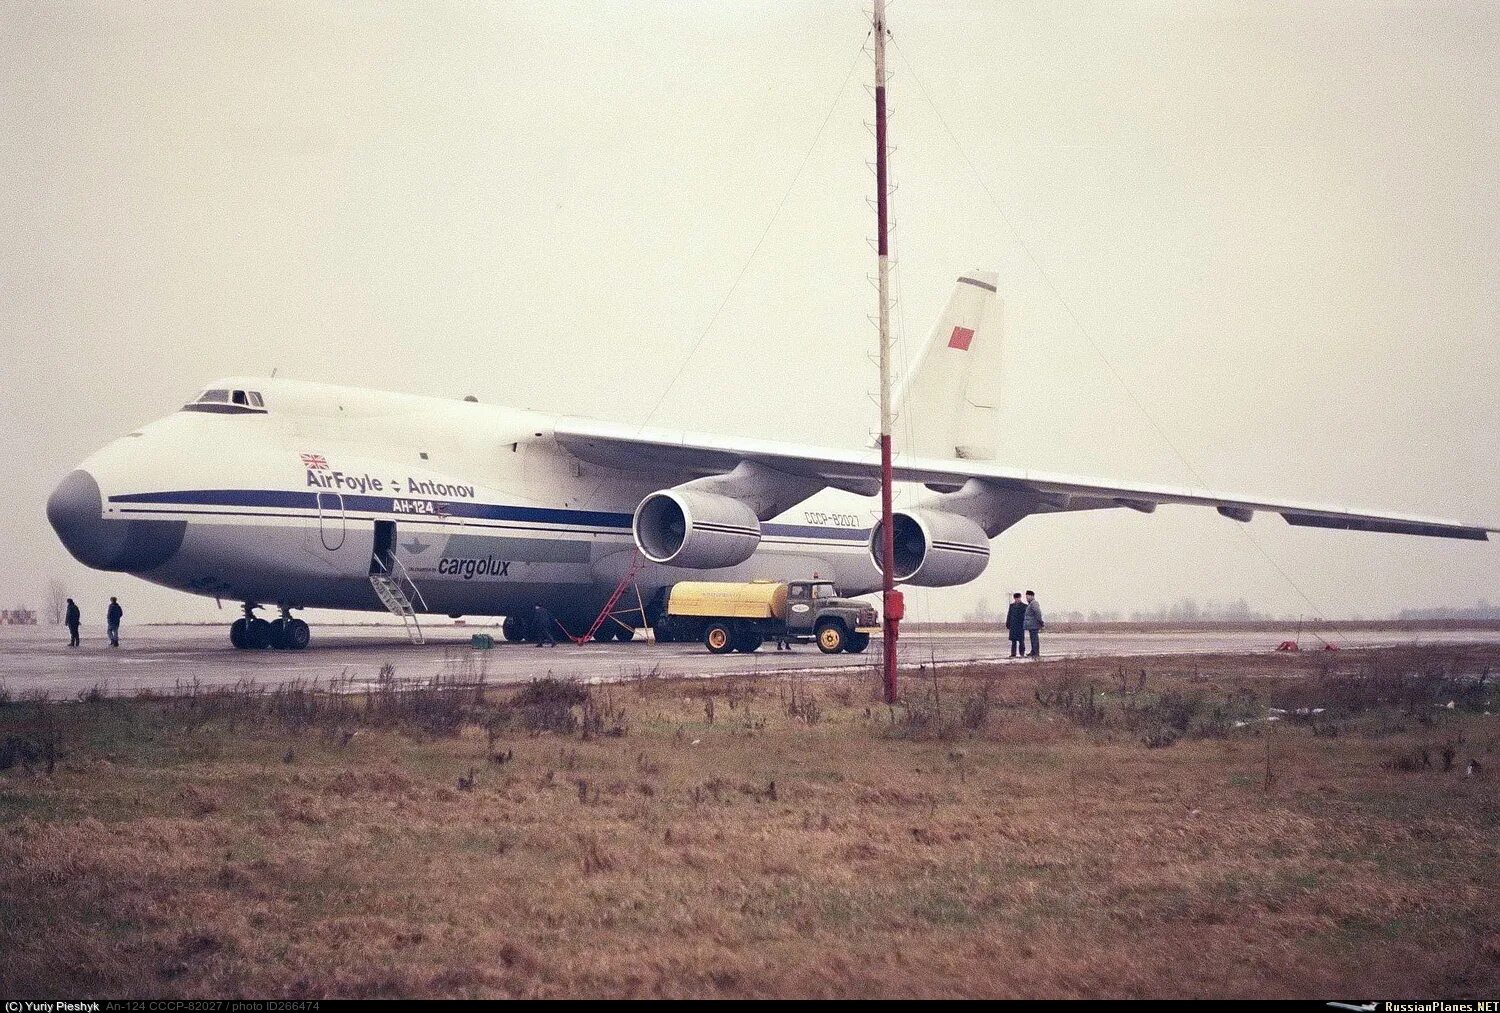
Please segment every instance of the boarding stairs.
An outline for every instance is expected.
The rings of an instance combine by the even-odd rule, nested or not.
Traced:
[[[646,562],[642,553],[637,549],[626,572],[614,589],[600,612],[583,635],[579,637],[568,636],[577,644],[587,643],[596,636],[601,627],[608,623],[614,623],[627,629],[634,629],[617,617],[621,615],[640,614],[640,629],[646,629],[648,625],[646,613],[635,578]],[[616,611],[616,607],[626,590],[634,585],[636,591],[637,607]]]
[[[369,580],[377,596],[388,611],[402,620],[410,642],[415,645],[425,644],[425,636],[420,626],[416,604],[426,609],[426,603],[405,567],[392,556],[388,564],[377,555],[372,558]]]

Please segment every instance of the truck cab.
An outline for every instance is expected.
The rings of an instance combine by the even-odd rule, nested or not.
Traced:
[[[785,619],[787,635],[796,640],[815,640],[826,653],[845,651],[860,652],[866,647],[877,622],[873,607],[859,600],[840,598],[832,580],[789,581]]]
[[[819,614],[825,607],[841,602],[832,581],[809,580],[788,582],[786,621],[789,632],[811,636],[811,631]],[[847,603],[857,607],[859,603],[851,601]]]

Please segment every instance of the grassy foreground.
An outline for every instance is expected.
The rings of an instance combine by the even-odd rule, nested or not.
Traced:
[[[503,688],[448,681],[341,696],[307,686],[128,700],[92,696],[62,704],[0,696],[0,994],[77,996],[1271,996],[1494,997],[1500,981],[1500,735],[1499,646],[1248,658],[1169,658],[989,666],[943,676],[908,673],[903,706],[879,704],[875,677],[652,680],[594,688],[549,682]]]

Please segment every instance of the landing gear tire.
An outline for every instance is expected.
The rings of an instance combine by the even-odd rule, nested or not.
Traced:
[[[281,650],[287,649],[285,634],[286,618],[279,618],[270,622],[270,633],[269,644],[272,649]]]
[[[763,643],[763,637],[759,632],[752,630],[747,630],[740,633],[735,644],[735,650],[745,654],[757,652]]]
[[[609,642],[615,639],[620,630],[613,620],[606,619],[593,634],[593,641],[602,643]]]
[[[826,654],[835,654],[844,649],[848,637],[842,624],[835,622],[821,624],[816,631],[816,640],[820,651]]]
[[[846,642],[844,650],[850,653],[863,653],[869,645],[871,636],[867,633],[853,633],[848,636]]]
[[[299,619],[292,618],[285,620],[282,633],[284,649],[295,650],[301,650],[306,648],[310,641],[310,629],[307,623]]]
[[[255,618],[248,621],[245,635],[246,649],[260,650],[270,647],[272,634],[271,623],[263,619]]]
[[[617,626],[615,633],[615,639],[619,642],[625,643],[634,640],[637,631],[633,627]]]
[[[232,644],[237,648],[248,650],[260,650],[269,647],[272,641],[272,623],[256,618],[241,618],[232,624],[230,634]]]
[[[704,632],[703,641],[709,652],[715,654],[726,654],[734,650],[735,638],[733,629],[724,623],[712,623]]]
[[[529,642],[535,638],[531,623],[520,616],[507,616],[502,623],[501,632],[505,641],[515,643]]]
[[[675,641],[670,625],[666,621],[661,621],[652,627],[656,643],[671,643]]]

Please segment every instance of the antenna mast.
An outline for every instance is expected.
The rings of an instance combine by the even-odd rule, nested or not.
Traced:
[[[892,469],[891,343],[889,321],[889,257],[888,234],[886,85],[886,41],[885,0],[873,0],[873,27],[874,37],[876,166],[877,190],[879,325],[879,377],[881,476],[881,514],[879,555],[882,570],[884,631],[883,636],[885,702],[892,704],[897,700],[897,645],[899,625],[904,605],[900,594],[895,590]]]

